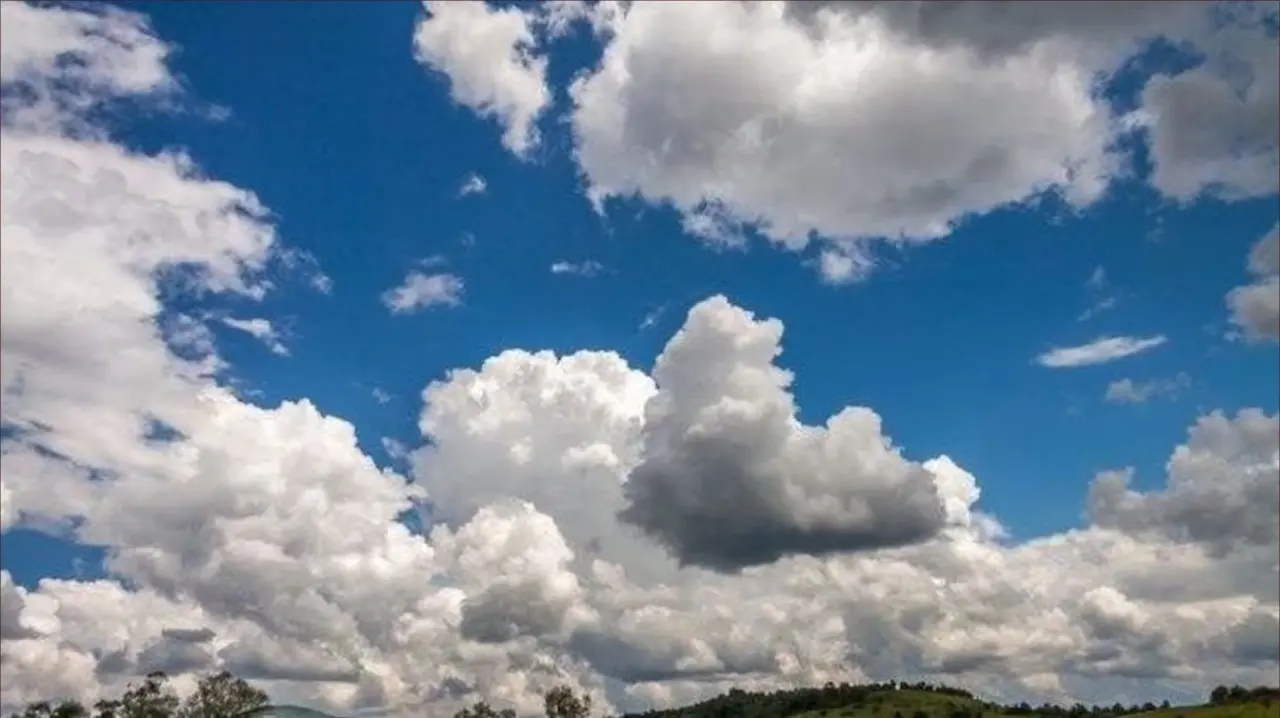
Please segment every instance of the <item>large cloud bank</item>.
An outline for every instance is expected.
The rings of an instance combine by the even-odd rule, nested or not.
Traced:
[[[120,99],[159,103],[176,92],[166,45],[132,12],[2,4],[4,122],[0,154],[0,323],[4,426],[0,529],[35,528],[106,550],[106,579],[46,581],[27,589],[0,572],[0,681],[5,709],[35,698],[95,698],[154,668],[181,676],[222,666],[263,683],[275,697],[341,711],[380,706],[406,716],[482,698],[534,713],[546,688],[567,681],[615,707],[671,704],[737,686],[767,687],[873,677],[934,678],[990,693],[1055,699],[1147,697],[1149,680],[1196,695],[1213,683],[1277,681],[1279,420],[1256,410],[1202,416],[1171,456],[1165,488],[1135,492],[1121,471],[1095,479],[1086,527],[1021,543],[1005,541],[998,521],[978,510],[979,482],[949,457],[919,457],[893,444],[874,409],[849,406],[818,427],[799,422],[780,353],[783,326],[714,296],[695,305],[650,374],[610,352],[506,352],[426,386],[411,477],[380,468],[358,448],[354,427],[302,400],[268,408],[247,403],[217,381],[222,363],[203,319],[166,308],[166,293],[264,295],[269,266],[299,266],[253,193],[203,175],[190,157],[135,153],[93,123],[94,111]],[[1033,186],[1056,182],[1081,202],[1095,195],[1110,164],[1099,136],[1110,125],[1083,88],[1076,50],[1121,41],[1038,15],[1034,34],[983,34],[980,53],[960,22],[939,36],[925,18],[831,8],[800,19],[780,5],[698,5],[674,34],[653,31],[677,4],[645,4],[592,18],[611,38],[602,67],[574,87],[581,160],[598,194],[637,190],[693,206],[689,188],[721,176],[718,212],[764,218],[784,240],[807,228],[929,235],[954,214],[1017,199]],[[775,144],[804,154],[867,98],[830,95],[810,66],[848,52],[854,68],[890,62],[903,77],[863,87],[880,103],[908,102],[903,83],[948,89],[966,71],[965,99],[997,104],[1026,89],[1043,95],[1021,133],[934,138],[914,166],[880,179],[842,208],[797,186],[807,206],[786,201],[789,160],[757,147],[749,132],[777,134]],[[496,114],[514,150],[534,141],[522,107],[538,97],[516,81],[459,96]],[[837,145],[830,172],[896,166],[904,149],[859,138],[887,121],[870,115]],[[1230,181],[1236,192],[1258,191],[1248,175],[1211,177],[1211,164],[1168,151],[1169,187]],[[739,32],[788,60],[764,75],[742,63]],[[690,166],[631,162],[656,137]],[[430,499],[439,522],[423,537],[401,520]],[[742,83],[727,106],[698,96],[701,81]],[[653,60],[675,51],[704,54],[677,78]],[[735,132],[683,131],[681,111]],[[697,22],[721,23],[725,36],[699,34]],[[934,192],[920,192],[920,176],[944,177]],[[1035,151],[991,144],[1009,136]]]
[[[717,246],[741,245],[748,228],[794,250],[818,243],[818,267],[827,281],[853,281],[875,268],[874,242],[923,242],[944,237],[969,216],[1054,195],[1069,209],[1088,207],[1133,170],[1127,137],[1145,138],[1153,166],[1148,181],[1161,194],[1179,203],[1207,195],[1231,200],[1269,195],[1277,190],[1280,99],[1275,3],[1081,3],[1053,0],[1022,5],[979,1],[810,2],[552,3],[522,12],[472,4],[465,26],[452,3],[428,3],[415,40],[415,54],[425,66],[446,76],[457,100],[503,122],[505,145],[523,154],[534,137],[530,128],[553,111],[544,68],[566,26],[581,18],[602,39],[604,55],[567,88],[575,157],[593,202],[632,196],[676,209],[688,233]],[[1106,88],[1159,38],[1196,60],[1188,70],[1145,78],[1133,108],[1116,104]],[[504,37],[483,55],[467,49]]]

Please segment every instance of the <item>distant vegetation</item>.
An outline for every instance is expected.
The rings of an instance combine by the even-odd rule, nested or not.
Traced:
[[[1005,706],[981,700],[965,690],[930,684],[889,682],[881,684],[851,685],[846,683],[765,693],[735,690],[692,706],[630,714],[622,718],[1001,718],[1007,716],[1030,716],[1058,718],[1280,718],[1280,687],[1248,688],[1220,686],[1210,693],[1208,704],[1176,707],[1167,704],[1092,706],[1017,705]],[[33,704],[10,718],[234,718],[249,712],[267,712],[267,694],[225,671],[202,678],[195,693],[179,701],[162,673],[150,673],[141,684],[131,685],[119,699],[98,701],[91,709],[73,701]],[[544,707],[546,718],[593,718],[590,697],[577,695],[571,688],[560,686],[546,693]],[[453,718],[515,718],[517,714],[510,708],[495,708],[482,701],[456,713]]]
[[[890,682],[870,685],[828,684],[821,688],[805,688],[767,693],[754,693],[736,690],[698,704],[679,708],[632,714],[626,718],[996,718],[1004,716],[1035,716],[1049,718],[1117,718],[1121,716],[1148,718],[1280,718],[1280,688],[1262,687],[1252,689],[1220,686],[1211,693],[1209,705],[1178,707],[1162,704],[1094,706],[1017,705],[1005,706],[981,700],[965,690],[931,684]]]

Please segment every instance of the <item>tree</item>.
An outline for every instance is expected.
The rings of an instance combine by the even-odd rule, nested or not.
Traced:
[[[479,701],[469,708],[465,708],[454,714],[454,718],[516,718],[516,712],[512,709],[504,709],[500,711],[495,710],[484,701]]]
[[[112,712],[113,718],[172,718],[179,707],[179,700],[168,686],[167,677],[163,672],[154,672],[147,675],[140,685],[131,685],[122,697],[117,710]]]
[[[186,699],[178,713],[179,718],[227,718],[266,705],[269,701],[266,693],[228,672],[224,671],[206,676],[200,680],[195,691]]]
[[[587,695],[577,696],[569,686],[558,686],[547,693],[544,700],[545,711],[547,718],[588,718],[591,707],[591,698]]]
[[[89,712],[80,702],[67,700],[54,706],[47,702],[38,702],[27,707],[18,717],[22,718],[88,718]]]

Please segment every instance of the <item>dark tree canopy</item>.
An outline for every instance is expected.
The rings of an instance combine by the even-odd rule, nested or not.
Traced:
[[[1007,718],[1013,716],[1037,716],[1041,718],[1118,718],[1171,708],[1167,702],[1127,706],[1043,705],[1034,707],[1025,702],[1008,706],[983,701],[965,690],[922,682],[892,682],[860,685],[828,683],[820,688],[802,688],[769,692],[750,692],[737,689],[695,705],[630,714],[621,718],[793,718],[814,712],[830,711],[835,715],[880,716],[884,718]],[[232,674],[224,672],[204,676],[190,695],[179,700],[163,673],[153,673],[128,687],[121,697],[99,701],[90,709],[75,701],[34,703],[8,718],[277,718],[284,716],[325,718],[325,714],[299,708],[269,705],[266,693]],[[545,718],[604,718],[593,714],[591,698],[560,685],[544,694]],[[1264,703],[1274,710],[1280,702],[1280,687],[1218,686],[1207,698],[1210,706]],[[496,708],[482,700],[455,713],[453,718],[518,718],[514,708]],[[1195,715],[1195,708],[1187,708],[1185,715]]]

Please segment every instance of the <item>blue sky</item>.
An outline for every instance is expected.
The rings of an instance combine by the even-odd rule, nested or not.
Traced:
[[[1157,492],[1166,482],[1165,464],[1199,416],[1254,407],[1271,417],[1280,403],[1277,345],[1272,336],[1245,337],[1232,322],[1227,292],[1259,280],[1247,269],[1250,252],[1280,219],[1274,184],[1217,192],[1211,176],[1183,195],[1153,176],[1157,151],[1148,143],[1165,121],[1142,92],[1160,72],[1175,77],[1203,59],[1188,49],[1144,45],[1101,73],[1095,99],[1119,116],[1138,110],[1156,118],[1148,129],[1119,134],[1123,159],[1097,196],[1073,206],[1052,191],[1018,188],[955,217],[945,236],[910,242],[859,240],[874,269],[853,282],[822,274],[817,260],[831,247],[821,219],[811,222],[812,240],[797,250],[769,240],[767,225],[747,229],[744,247],[715,247],[682,225],[682,204],[636,179],[645,196],[611,198],[596,212],[587,190],[607,173],[576,155],[572,79],[593,73],[609,40],[579,21],[565,35],[539,40],[551,101],[536,116],[537,143],[522,156],[502,143],[506,115],[481,113],[459,96],[457,66],[414,58],[414,29],[432,15],[414,3],[194,2],[130,5],[173,50],[166,63],[183,88],[177,105],[115,104],[102,122],[118,144],[146,154],[181,148],[207,176],[252,191],[268,209],[280,243],[311,259],[332,285],[320,292],[307,266],[271,268],[272,289],[260,300],[216,294],[170,297],[166,310],[269,320],[284,351],[217,321],[207,322],[225,366],[216,382],[262,408],[301,398],[354,426],[361,449],[378,464],[414,476],[411,460],[388,453],[388,439],[415,450],[425,442],[418,425],[424,387],[509,349],[615,351],[633,368],[648,372],[695,304],[714,295],[785,326],[779,365],[794,373],[793,391],[803,423],[820,424],[847,405],[872,407],[906,458],[918,462],[944,454],[980,480],[979,510],[997,518],[1016,542],[1085,527],[1089,485],[1100,471],[1135,467],[1134,489]],[[41,577],[104,577],[104,548],[34,523],[7,531],[0,565],[32,592]],[[456,302],[393,313],[382,297],[413,272],[451,275],[461,281]],[[1110,337],[1164,338],[1129,356],[1081,366],[1046,367],[1042,354]],[[782,220],[772,199],[752,208],[745,189],[731,200],[740,215]],[[1108,386],[1123,380],[1154,389],[1140,401],[1107,401]],[[851,187],[875,181],[883,167],[841,165]],[[550,270],[556,262],[599,263],[591,276]],[[922,133],[931,117],[907,112],[896,120]],[[1002,162],[1016,164],[1035,148],[1013,146]],[[482,191],[461,192],[471,177],[482,178]],[[1258,156],[1275,158],[1275,136]],[[1275,43],[1273,16],[1262,44]],[[851,118],[849,132],[871,131]],[[706,186],[731,180],[712,173]]]
[[[224,331],[233,373],[271,402],[305,396],[358,426],[363,447],[376,455],[384,435],[415,446],[418,396],[425,383],[511,347],[539,350],[616,349],[634,366],[649,367],[692,303],[716,293],[787,325],[783,364],[797,374],[798,405],[811,422],[849,403],[878,407],[891,437],[919,457],[948,453],[984,478],[984,504],[1023,537],[1078,525],[1086,484],[1098,469],[1139,466],[1139,482],[1160,482],[1163,462],[1191,419],[1207,408],[1276,407],[1278,389],[1275,348],[1228,341],[1224,293],[1247,279],[1243,257],[1277,219],[1275,196],[1233,204],[1205,198],[1183,206],[1162,199],[1135,176],[1079,216],[1020,207],[974,218],[943,242],[890,254],[891,267],[855,286],[824,286],[796,255],[755,240],[747,252],[711,252],[682,234],[674,211],[622,200],[602,218],[592,211],[568,148],[573,141],[562,121],[545,117],[546,147],[526,162],[503,150],[497,126],[451,101],[447,78],[427,75],[405,50],[419,9],[411,4],[324,2],[303,13],[277,3],[157,4],[149,13],[158,33],[182,47],[173,64],[202,100],[233,110],[227,122],[167,117],[137,138],[145,147],[186,146],[210,175],[253,189],[278,217],[283,239],[312,253],[335,284],[328,297],[299,288],[270,295],[261,309],[291,327],[288,358],[272,356],[250,338]],[[462,306],[391,316],[377,298],[422,259],[439,256],[467,283]],[[1047,348],[1088,343],[1102,335],[1162,335],[1170,341],[1155,352],[1096,367],[1051,371],[1033,362]],[[1175,399],[1135,407],[1107,405],[1102,399],[1109,381],[1165,379],[1182,371],[1193,385]],[[567,63],[599,52],[588,37],[574,37],[551,75],[568,77],[581,68]],[[552,275],[548,267],[558,261],[600,261],[609,273],[590,278]],[[458,197],[460,186],[474,172],[488,185],[484,195]],[[1114,308],[1084,322],[1078,316],[1110,295],[1120,297]],[[1108,287],[1096,294],[1085,285],[1100,266]],[[371,396],[376,386],[394,396],[385,406]],[[661,308],[660,319],[642,331],[643,318]]]

